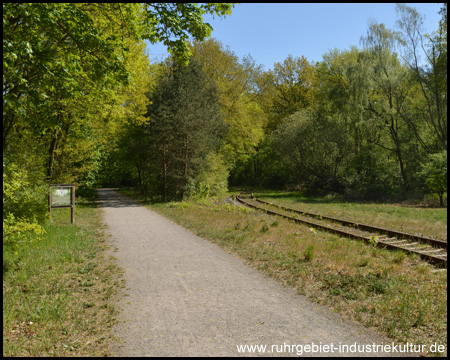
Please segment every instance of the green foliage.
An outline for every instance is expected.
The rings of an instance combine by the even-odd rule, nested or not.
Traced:
[[[4,103],[6,127],[4,131],[4,146],[6,146],[9,134],[18,118],[28,115],[32,126],[37,133],[59,125],[54,106],[54,99],[74,99],[84,96],[87,84],[106,87],[118,83],[128,83],[128,74],[119,57],[118,51],[124,51],[124,45],[118,40],[114,41],[96,26],[94,18],[82,4],[64,3],[3,3],[3,14],[4,37],[3,46],[4,57],[3,75]]]
[[[7,158],[24,172],[17,178],[26,179],[32,187],[41,182],[73,182],[79,185],[138,186],[144,195],[167,200],[218,195],[226,191],[228,185],[290,186],[318,192],[334,192],[371,199],[423,192],[423,178],[429,190],[443,197],[442,175],[434,174],[443,167],[431,155],[447,150],[447,61],[446,4],[442,8],[438,30],[422,36],[422,16],[414,9],[402,4],[397,5],[399,32],[389,29],[383,24],[371,23],[359,49],[329,51],[320,62],[314,63],[303,57],[289,56],[266,72],[249,56],[240,59],[227,47],[210,37],[213,28],[201,18],[205,14],[229,16],[234,3],[195,4],[191,3],[101,4],[91,3],[4,3],[3,8],[3,148]],[[150,66],[143,39],[166,44],[172,56],[167,62]],[[24,227],[32,218],[15,210],[3,217],[14,233],[13,224]],[[426,66],[419,65],[417,51],[423,44]]]
[[[219,103],[227,128],[220,151],[227,165],[232,168],[251,154],[254,154],[264,135],[264,128],[267,122],[267,117],[259,104],[254,100],[255,94],[258,89],[256,83],[262,72],[261,66],[257,66],[250,56],[246,57],[241,61],[230,49],[224,47],[221,42],[213,39],[202,42],[194,41],[191,47],[194,59],[200,62],[205,73],[209,79],[215,83],[220,92]]]
[[[415,130],[415,119],[405,112],[405,119],[421,145],[425,150],[429,154],[442,149],[447,149],[447,4],[444,4],[439,12],[442,16],[438,29],[431,34],[424,34],[423,23],[424,17],[417,12],[417,10],[403,4],[397,4],[396,9],[399,16],[398,25],[401,30],[401,37],[404,54],[403,58],[418,89],[414,95],[417,106],[421,111],[420,115],[419,128],[421,123],[430,127],[425,133]],[[422,49],[426,56],[426,66],[420,65],[418,49]]]
[[[26,239],[29,233],[42,234],[46,231],[37,223],[43,221],[46,217],[47,212],[45,187],[32,184],[27,180],[27,174],[15,165],[6,165],[3,162],[3,245],[9,245],[16,244]]]
[[[212,152],[206,157],[204,166],[197,177],[196,182],[196,189],[193,195],[201,197],[216,196],[224,194],[228,189],[228,180],[229,172],[222,155],[217,153]]]
[[[25,166],[33,181],[70,182],[81,184],[94,184],[102,157],[108,149],[105,146],[108,137],[113,136],[116,124],[124,121],[125,116],[134,116],[137,122],[146,108],[141,96],[146,90],[148,79],[142,72],[146,72],[144,48],[139,42],[140,5],[134,4],[3,4],[4,38],[3,48],[4,52],[3,85],[4,92],[3,143],[4,153],[15,161],[18,166]]]
[[[429,155],[429,162],[424,165],[422,171],[420,172],[420,176],[425,179],[426,185],[431,192],[437,194],[440,200],[440,206],[444,205],[443,201],[443,197],[447,190],[447,151],[443,151],[436,154]]]
[[[304,258],[306,262],[311,262],[314,258],[314,245],[309,245],[306,249],[304,253]]]
[[[189,196],[206,196],[226,190],[227,169],[217,152],[225,127],[219,108],[217,88],[205,75],[197,62],[193,59],[186,68],[175,63],[169,64],[162,72],[155,86],[148,94],[151,104],[148,108],[149,123],[128,128],[123,134],[120,142],[125,155],[122,160],[129,162],[131,160],[137,171],[137,181],[142,193],[161,196],[163,200],[182,199]]]
[[[229,3],[191,4],[71,3],[3,3],[3,139],[4,161],[9,164],[4,167],[4,235],[9,239],[15,239],[30,231],[39,232],[45,205],[44,182],[72,182],[84,186],[94,185],[101,178],[111,178],[110,184],[122,180],[131,172],[129,164],[124,171],[124,151],[118,151],[116,138],[120,137],[126,126],[137,127],[149,120],[144,116],[147,111],[148,99],[145,95],[151,85],[153,76],[145,50],[144,38],[154,42],[163,41],[179,63],[187,64],[190,53],[186,43],[187,37],[202,40],[210,36],[212,28],[202,18],[202,14],[229,15],[234,5]],[[110,174],[98,174],[106,168]],[[111,164],[105,165],[107,159]]]
[[[266,91],[270,91],[274,93],[270,98],[269,104],[266,104],[266,111],[270,112],[271,117],[269,126],[274,130],[282,120],[300,110],[309,108],[314,103],[315,91],[315,66],[308,61],[305,57],[295,57],[290,55],[281,63],[275,63],[273,71],[268,72],[268,87]]]
[[[203,21],[202,15],[209,14],[221,16],[230,15],[234,4],[230,3],[209,3],[205,4],[187,3],[145,3],[145,15],[144,19],[147,31],[142,37],[148,39],[153,43],[162,42],[167,46],[170,53],[178,60],[179,64],[186,65],[188,64],[191,53],[186,41],[191,37],[199,41],[206,39],[211,35],[212,29],[211,25]]]
[[[348,141],[344,132],[333,124],[332,120],[317,112],[309,111],[299,111],[293,115],[272,134],[272,143],[274,147],[287,163],[292,172],[291,181],[295,184],[303,184],[306,188],[317,189],[324,189],[330,191],[342,189],[345,183],[345,171],[346,157],[350,156]]]
[[[368,243],[372,246],[376,247],[379,241],[379,237],[377,236],[370,236]]]
[[[323,61],[314,64],[314,76],[308,76],[307,63],[295,63],[291,57],[276,67],[278,84],[271,80],[261,93],[265,96],[263,107],[267,114],[273,113],[267,133],[270,140],[253,158],[262,160],[266,168],[278,174],[290,174],[284,177],[279,176],[277,183],[308,190],[334,192],[375,200],[383,198],[402,196],[410,197],[423,191],[418,174],[430,155],[446,148],[446,67],[441,60],[446,57],[445,7],[438,32],[433,35],[426,46],[428,67],[419,67],[416,50],[425,39],[421,34],[422,19],[415,10],[404,5],[398,5],[400,32],[387,29],[384,24],[371,23],[367,33],[362,39],[363,49],[333,50],[323,56]],[[266,184],[270,183],[266,172],[261,172],[266,178]],[[247,175],[256,176],[257,172],[251,172],[247,170]],[[265,77],[275,76],[275,71]]]

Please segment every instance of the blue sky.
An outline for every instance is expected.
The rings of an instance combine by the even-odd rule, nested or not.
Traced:
[[[273,68],[274,62],[283,62],[289,55],[298,56],[304,56],[310,61],[322,61],[322,56],[330,50],[336,48],[341,50],[348,49],[353,45],[360,46],[360,38],[367,34],[368,25],[371,20],[385,24],[387,28],[396,29],[395,23],[397,19],[395,8],[395,3],[365,3],[361,4],[349,3],[340,4],[336,3],[316,3],[312,4],[302,3],[243,3],[234,7],[231,15],[224,18],[205,16],[205,21],[211,24],[213,28],[212,37],[220,41],[240,58],[248,54],[252,56],[256,63],[264,66],[266,70]],[[415,3],[406,5],[416,8],[420,14],[425,16],[424,27],[428,33],[436,30],[441,17],[438,12],[442,5],[437,3]],[[164,44],[151,45],[147,42],[147,48],[151,62],[161,60],[168,55]]]

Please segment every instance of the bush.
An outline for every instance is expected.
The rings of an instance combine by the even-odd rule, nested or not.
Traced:
[[[310,262],[313,260],[314,256],[314,245],[309,245],[306,249],[304,253],[304,257],[305,261]]]
[[[197,176],[196,181],[189,181],[187,188],[187,193],[189,197],[205,198],[211,196],[217,196],[226,193],[228,190],[228,180],[229,172],[222,155],[215,153],[210,153],[207,157],[203,168],[199,175]]]
[[[31,185],[29,181],[26,172],[18,168],[15,164],[7,165],[3,164],[3,245],[10,245],[24,239],[24,237],[30,233],[42,234],[45,230],[38,224],[46,219],[47,215],[47,200],[46,202],[47,187],[45,184],[37,185]]]
[[[425,181],[426,185],[431,192],[439,196],[440,204],[441,207],[444,206],[443,196],[447,191],[447,151],[442,151],[442,152],[430,155],[429,162],[424,165],[421,172],[419,174]]]

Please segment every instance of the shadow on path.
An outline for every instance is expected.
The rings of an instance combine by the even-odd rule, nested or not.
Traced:
[[[122,208],[133,207],[138,207],[142,205],[131,198],[122,194],[118,193],[116,188],[106,188],[104,189],[97,189],[98,195],[98,203],[100,207]]]

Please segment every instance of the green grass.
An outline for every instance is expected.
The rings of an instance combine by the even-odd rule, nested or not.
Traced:
[[[397,343],[409,343],[429,345],[435,343],[447,346],[447,270],[439,271],[416,256],[379,248],[357,241],[345,239],[279,218],[230,204],[223,197],[207,200],[162,204],[146,204],[152,209],[166,216],[200,236],[206,238],[245,260],[252,266],[287,285],[296,288],[299,294],[307,295],[313,301],[323,304],[340,313],[367,326],[374,327]],[[345,212],[348,205],[326,200],[322,202],[331,204],[339,211]],[[417,222],[428,223],[429,219],[411,212],[411,217],[418,217]],[[316,203],[321,204],[323,199],[316,199]],[[311,199],[309,205],[315,202]]]
[[[52,221],[48,221],[44,226],[46,233],[40,240],[35,239],[14,249],[3,248],[3,356],[98,356],[109,355],[108,345],[109,329],[115,322],[115,312],[113,297],[120,283],[120,271],[109,259],[98,210],[93,206],[94,200],[91,193],[88,199],[77,198],[75,225],[70,224],[70,208],[54,209]]]

